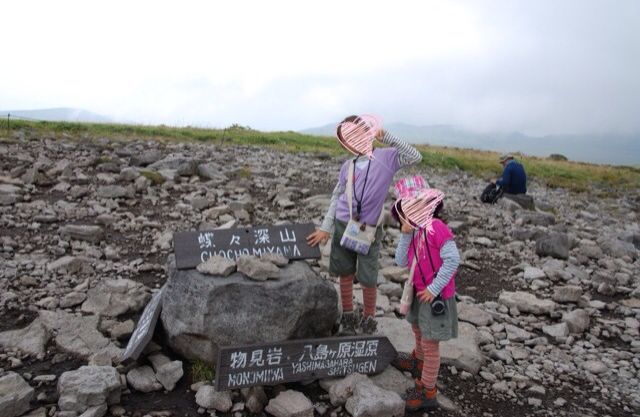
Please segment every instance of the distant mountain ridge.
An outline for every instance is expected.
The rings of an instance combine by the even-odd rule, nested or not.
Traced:
[[[506,133],[478,133],[458,128],[448,125],[437,125],[419,126],[403,123],[390,123],[385,125],[386,129],[398,136],[412,143],[421,144],[430,144],[454,147],[469,148],[502,152],[521,152],[528,155],[544,157],[554,154],[562,154],[574,161],[578,161],[605,164],[628,165],[636,166],[640,164],[640,133],[629,135],[608,134],[594,135],[551,135],[536,137],[523,134],[518,132]],[[336,124],[328,124],[323,126],[299,131],[302,133],[321,136],[334,136]]]
[[[50,121],[86,122],[99,123],[109,123],[114,122],[109,118],[83,109],[67,108],[50,108],[46,109],[22,110],[12,110],[0,111],[0,117],[5,118],[9,115],[18,119],[22,118],[27,119]]]

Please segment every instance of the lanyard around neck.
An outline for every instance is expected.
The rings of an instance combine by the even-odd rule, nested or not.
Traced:
[[[354,199],[356,200],[356,220],[358,221],[360,220],[360,216],[362,209],[362,202],[364,195],[365,190],[367,183],[369,171],[371,165],[371,161],[368,162],[367,168],[363,186],[359,200],[357,196],[355,180],[356,163],[359,157],[355,157],[353,161],[353,175],[352,179]]]

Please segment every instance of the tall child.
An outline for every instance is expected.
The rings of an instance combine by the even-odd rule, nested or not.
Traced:
[[[419,377],[414,388],[409,392],[406,402],[406,409],[412,411],[434,409],[438,407],[436,385],[440,364],[439,342],[458,337],[458,325],[455,295],[455,277],[460,261],[460,256],[451,231],[441,218],[442,201],[429,209],[434,213],[427,213],[427,217],[433,220],[423,228],[416,228],[411,225],[397,213],[398,204],[394,205],[393,215],[400,219],[402,235],[396,250],[396,263],[400,266],[410,266],[416,261],[413,275],[405,285],[414,285],[414,297],[406,319],[411,323],[415,337],[415,349],[411,354],[401,353],[393,363],[399,370],[411,372],[414,377]],[[445,195],[439,190],[429,189],[430,195],[441,200]]]
[[[339,276],[341,300],[343,312],[341,320],[341,334],[356,334],[357,329],[361,329],[363,333],[372,334],[377,330],[377,324],[374,318],[377,292],[378,260],[382,230],[378,221],[384,208],[384,203],[395,173],[401,168],[420,162],[422,158],[421,154],[412,146],[383,130],[379,130],[375,138],[390,147],[375,148],[371,159],[361,156],[345,161],[341,168],[338,181],[334,189],[329,207],[320,228],[306,238],[311,246],[326,242],[332,233],[330,264],[330,273]],[[347,224],[352,217],[369,226],[377,226],[376,237],[366,255],[341,247],[341,240]],[[363,318],[356,315],[353,304],[353,284],[354,276],[362,286],[364,303]],[[352,202],[348,205],[347,196],[347,182],[353,182]],[[346,180],[352,163],[354,165],[352,181]],[[354,120],[358,116],[350,116],[344,120]]]

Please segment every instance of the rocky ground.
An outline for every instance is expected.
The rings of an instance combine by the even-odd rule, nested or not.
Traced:
[[[357,415],[366,404],[411,384],[407,377],[389,370],[382,377],[319,382],[219,393],[201,382],[195,366],[159,345],[148,350],[144,363],[123,365],[112,362],[126,344],[144,305],[167,278],[166,259],[171,250],[173,231],[289,222],[320,221],[335,182],[341,159],[319,154],[289,154],[249,147],[75,138],[56,140],[21,131],[10,139],[0,140],[0,405],[0,416],[74,416],[78,415],[153,416],[214,414],[239,416],[267,412],[274,415]],[[640,415],[640,235],[638,190],[604,200],[531,184],[538,211],[526,211],[504,199],[497,206],[482,205],[477,199],[484,185],[481,180],[461,172],[422,171],[432,185],[446,192],[446,215],[464,259],[457,280],[461,337],[442,347],[441,388],[447,407],[434,415],[611,416]],[[382,250],[378,308],[380,329],[399,348],[412,348],[411,328],[395,314],[407,272],[394,266],[392,258],[399,231],[389,224]],[[311,266],[328,281],[326,257]]]

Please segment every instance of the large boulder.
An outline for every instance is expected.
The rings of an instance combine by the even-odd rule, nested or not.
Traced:
[[[304,262],[294,262],[280,270],[280,280],[259,282],[250,280],[241,273],[236,273],[224,278],[201,274],[195,269],[177,270],[172,259],[169,266],[169,277],[163,294],[161,319],[169,346],[188,359],[198,359],[211,363],[216,363],[218,346],[229,346],[279,341],[300,338],[326,337],[331,335],[332,329],[338,318],[338,295],[330,283],[319,276]]]
[[[5,417],[16,417],[21,415],[30,410],[30,402],[34,396],[34,390],[18,373],[10,372],[0,378],[0,416]]]

